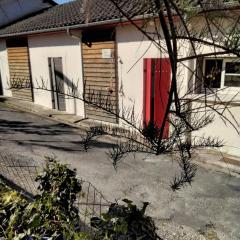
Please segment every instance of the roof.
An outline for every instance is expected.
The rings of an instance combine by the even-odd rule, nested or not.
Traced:
[[[48,31],[54,29],[77,25],[82,24],[100,22],[116,19],[120,19],[122,16],[120,12],[116,8],[111,1],[107,0],[78,0],[53,7],[47,10],[42,13],[24,20],[16,23],[0,30],[0,37],[23,34],[34,32],[37,32],[41,30]],[[123,10],[130,14],[135,13],[135,15],[140,15],[147,12],[146,8],[142,8],[140,4],[136,3],[140,0],[132,0],[125,4]]]
[[[120,21],[122,15],[119,11],[110,0],[78,0],[64,4],[55,6],[47,10],[42,13],[29,18],[18,22],[0,30],[0,38],[21,35],[23,35],[40,32],[53,31],[63,29],[67,27],[75,26],[82,27],[87,24],[101,23],[105,23],[109,20],[113,20]],[[153,8],[149,10],[149,6],[150,5],[146,6],[146,2],[151,5],[151,1],[140,1],[145,4],[143,8],[143,4],[139,4],[139,0],[129,0],[127,1],[123,1],[122,10],[126,13],[131,16],[137,16],[152,13]],[[180,0],[176,0],[177,3]],[[227,1],[229,0],[222,0]]]

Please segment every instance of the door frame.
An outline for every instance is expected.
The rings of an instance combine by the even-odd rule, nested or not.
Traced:
[[[161,127],[163,122],[166,109],[163,109],[167,106],[169,94],[169,90],[171,82],[171,66],[169,58],[144,58],[144,70],[143,68],[144,73],[143,102],[143,126],[146,127],[152,122],[154,127]],[[165,124],[163,138],[169,138],[169,124],[168,120]]]
[[[66,111],[66,101],[64,93],[57,92],[59,90],[57,86],[55,67],[55,64],[54,59],[61,59],[61,65],[62,63],[62,57],[49,57],[48,60],[49,70],[50,80],[51,88],[52,104],[52,108],[57,110],[60,111]],[[60,94],[62,94],[64,97],[64,109],[61,110],[60,107]],[[63,72],[62,73],[63,88],[63,92],[64,92],[64,85],[65,85]],[[62,67],[62,71],[63,71],[63,69]]]

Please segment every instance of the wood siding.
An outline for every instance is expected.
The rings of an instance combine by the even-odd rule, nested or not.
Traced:
[[[31,74],[29,60],[29,55],[28,48],[27,44],[23,44],[22,41],[18,46],[16,41],[16,44],[8,44],[8,57],[10,76],[10,82],[11,84],[13,97],[14,97],[18,98],[22,100],[31,101],[33,100],[31,84]]]
[[[104,106],[107,102],[109,105],[111,110],[115,112],[117,111],[117,78],[116,74],[115,41],[101,41],[99,42],[92,42],[90,46],[83,44],[82,51],[83,58],[84,80],[84,85],[85,95],[86,99],[92,102],[99,104],[100,101],[102,101]],[[99,108],[94,107],[85,103],[86,117],[93,119],[114,123],[117,123],[117,119],[115,115],[105,111]],[[111,58],[103,58],[102,51],[104,49],[110,49],[111,53]]]

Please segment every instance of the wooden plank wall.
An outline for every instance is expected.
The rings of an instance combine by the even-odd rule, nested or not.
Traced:
[[[30,73],[29,58],[28,47],[26,46],[17,46],[13,47],[8,47],[8,58],[10,74],[10,81],[12,84],[13,89],[12,90],[13,97],[28,101],[32,101],[31,77]]]
[[[116,70],[115,47],[115,41],[105,41],[103,42],[93,42],[91,47],[83,43],[83,65],[84,73],[85,93],[85,97],[91,101],[95,102],[95,101],[99,102],[100,101],[104,102],[108,101],[112,109],[115,113],[117,110],[117,91]],[[114,123],[118,122],[117,121],[117,117],[101,109],[85,104],[86,117],[93,119]],[[102,49],[111,49],[112,54],[112,58],[102,58]]]

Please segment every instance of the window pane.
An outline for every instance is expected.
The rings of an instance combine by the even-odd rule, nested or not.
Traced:
[[[240,62],[227,62],[226,65],[226,73],[233,73],[237,74],[239,73],[240,75]]]
[[[224,85],[230,87],[240,87],[240,76],[237,76],[225,75],[225,81]]]
[[[211,59],[212,60],[208,59],[210,60],[206,60],[205,75],[205,87],[214,88],[220,88],[221,84],[221,78],[222,66],[223,60]]]

